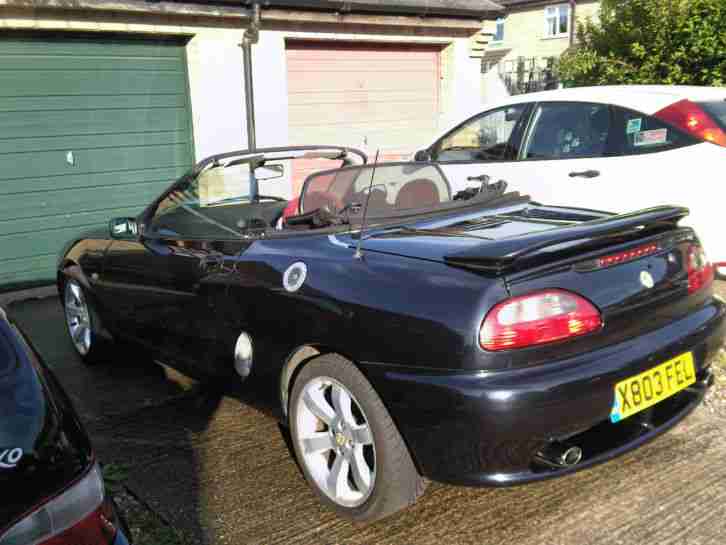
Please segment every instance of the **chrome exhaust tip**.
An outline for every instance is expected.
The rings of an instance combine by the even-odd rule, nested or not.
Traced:
[[[577,446],[561,444],[562,443],[550,443],[535,455],[536,460],[547,466],[559,469],[570,467],[579,463],[582,459],[582,449]]]

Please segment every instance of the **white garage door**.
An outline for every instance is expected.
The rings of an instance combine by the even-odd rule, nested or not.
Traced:
[[[422,144],[429,142],[437,131],[439,106],[440,66],[440,46],[416,44],[316,42],[315,41],[287,41],[287,56],[290,142],[297,145],[314,144],[335,144],[362,147],[373,152],[379,148],[384,159],[394,159],[414,151]],[[299,183],[302,172],[296,172],[295,181]]]

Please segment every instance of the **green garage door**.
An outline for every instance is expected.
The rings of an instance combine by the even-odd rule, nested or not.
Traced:
[[[56,257],[64,242],[86,228],[106,225],[110,217],[136,215],[156,194],[193,164],[193,154],[184,44],[159,38],[153,41],[109,39],[100,35],[95,37],[28,37],[0,38],[0,289],[53,280]]]

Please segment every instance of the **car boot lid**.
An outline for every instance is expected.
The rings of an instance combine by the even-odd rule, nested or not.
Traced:
[[[551,257],[561,251],[585,250],[623,236],[639,238],[654,231],[671,228],[689,212],[686,208],[671,206],[663,206],[620,215],[587,210],[549,207],[527,203],[463,217],[412,222],[402,226],[375,229],[363,234],[362,250],[399,255],[442,262],[487,273],[497,274],[507,272],[545,253]],[[357,236],[352,236],[350,246],[355,245]]]

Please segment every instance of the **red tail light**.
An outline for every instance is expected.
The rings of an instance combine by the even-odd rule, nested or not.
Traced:
[[[543,344],[579,336],[595,331],[602,326],[601,315],[597,308],[584,298],[574,293],[558,289],[550,289],[523,296],[511,298],[496,305],[487,315],[481,327],[479,340],[481,348],[491,351],[507,350]]]
[[[708,113],[703,110],[700,106],[686,99],[684,99],[665,108],[656,113],[655,117],[673,125],[698,138],[707,141],[726,147],[726,134],[711,117]]]
[[[86,475],[59,495],[51,499],[11,527],[8,531],[0,536],[0,545],[99,545],[113,542],[116,531],[113,521],[113,514],[108,504],[104,503],[105,495],[102,474],[98,465],[94,465]]]
[[[688,283],[688,290],[690,294],[711,285],[714,279],[714,267],[708,260],[704,251],[699,245],[691,245],[688,249],[687,263]]]

